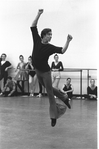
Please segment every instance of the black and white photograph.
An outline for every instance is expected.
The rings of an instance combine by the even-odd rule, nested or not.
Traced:
[[[98,4],[97,0],[0,0],[0,149],[98,149],[98,51],[98,10]]]

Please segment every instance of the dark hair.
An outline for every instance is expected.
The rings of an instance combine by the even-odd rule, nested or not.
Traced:
[[[32,59],[32,56],[27,57],[30,58]]]
[[[8,56],[4,53],[2,53],[1,58],[3,54],[6,58]]]
[[[20,54],[19,59],[20,57],[25,58],[23,57],[25,56],[21,55]]]
[[[6,79],[12,80],[12,77],[10,76]]]
[[[41,38],[43,38],[47,33],[51,32],[51,29],[50,28],[46,28],[42,30],[41,33]]]
[[[67,78],[68,81],[70,79],[71,81],[71,78]]]
[[[54,58],[57,56],[58,58],[58,54],[56,54],[55,53]]]
[[[93,81],[95,82],[95,79],[90,79],[90,82]]]

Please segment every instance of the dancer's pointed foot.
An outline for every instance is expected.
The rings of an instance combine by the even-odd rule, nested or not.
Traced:
[[[56,124],[56,122],[57,120],[53,118],[51,118],[51,125],[53,128]]]

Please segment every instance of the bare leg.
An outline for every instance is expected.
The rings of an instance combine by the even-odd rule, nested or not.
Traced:
[[[60,78],[56,78],[54,81],[53,87],[57,88],[58,90],[58,86],[59,84]]]
[[[33,77],[29,75],[29,83],[30,95],[34,94],[33,93]]]
[[[35,93],[37,81],[39,81],[37,79],[37,75],[35,75],[33,79],[33,95]]]

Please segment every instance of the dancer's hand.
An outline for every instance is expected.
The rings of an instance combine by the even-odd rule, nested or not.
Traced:
[[[67,39],[69,41],[70,41],[74,38],[72,36],[68,34]]]
[[[38,13],[41,14],[45,11],[43,9],[39,9]]]

